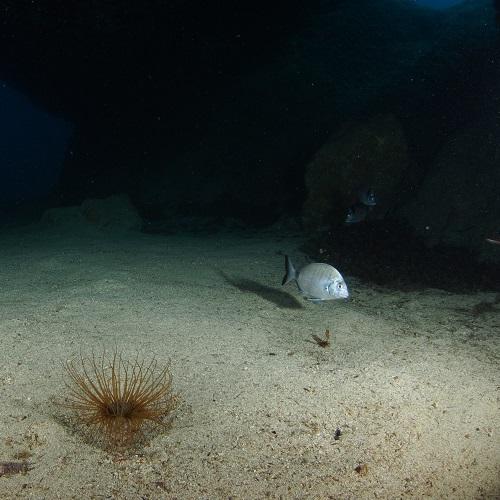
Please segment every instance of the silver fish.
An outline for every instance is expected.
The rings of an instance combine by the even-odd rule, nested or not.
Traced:
[[[338,299],[348,298],[349,294],[347,286],[342,276],[339,271],[330,265],[322,263],[312,263],[307,265],[297,272],[288,256],[285,256],[285,263],[286,273],[281,284],[284,285],[295,279],[299,290],[306,300],[314,302],[319,302]]]
[[[372,207],[376,205],[377,203],[377,199],[374,190],[371,188],[363,188],[358,191],[358,198],[359,202],[366,206]]]
[[[368,207],[362,204],[355,204],[349,208],[344,222],[346,224],[352,224],[356,223],[361,222],[366,219],[369,209]]]

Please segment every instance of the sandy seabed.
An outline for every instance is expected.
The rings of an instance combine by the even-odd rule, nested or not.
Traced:
[[[283,253],[289,253],[300,264],[300,240],[271,233],[157,236],[137,233],[61,232],[33,228],[3,234],[0,249],[0,462],[27,456],[32,468],[26,473],[0,476],[0,498],[117,498],[228,498],[239,499],[282,498],[500,498],[500,329],[498,308],[474,316],[472,307],[482,301],[494,301],[494,293],[456,295],[431,289],[408,293],[373,287],[347,276],[351,300],[314,305],[301,299],[294,285],[282,288]],[[175,388],[182,397],[170,430],[153,436],[146,446],[129,454],[115,455],[89,443],[55,416],[50,400],[64,390],[63,362],[83,349],[112,349],[116,346],[129,355],[156,356],[161,363],[170,359]],[[322,349],[310,335],[322,336],[327,328],[331,333],[331,346]]]

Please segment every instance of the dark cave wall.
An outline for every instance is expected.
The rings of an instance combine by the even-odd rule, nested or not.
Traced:
[[[143,215],[161,218],[179,213],[231,215],[268,224],[285,212],[298,212],[306,195],[303,173],[310,158],[346,120],[360,119],[391,111],[402,124],[413,160],[412,181],[421,182],[434,157],[453,132],[464,126],[477,102],[469,89],[483,88],[485,67],[492,50],[492,5],[488,2],[470,2],[448,13],[431,13],[403,1],[326,1],[309,2],[305,11],[302,2],[239,2],[239,8],[222,1],[208,7],[192,1],[134,3],[130,2],[4,2],[1,38],[5,49],[0,56],[0,76],[14,82],[47,108],[65,115],[75,124],[75,133],[53,204],[77,204],[87,197],[102,197],[120,191],[129,193]]]
[[[195,146],[171,157],[166,168],[157,170],[156,175],[144,177],[135,199],[142,205],[155,205],[168,214],[175,213],[175,207],[198,213],[212,211],[244,217],[247,212],[264,214],[263,221],[271,222],[282,213],[300,210],[306,194],[304,181],[306,166],[317,150],[349,120],[363,121],[380,114],[393,113],[402,125],[410,152],[412,165],[405,185],[397,189],[413,190],[422,181],[440,148],[471,119],[480,100],[475,91],[484,87],[494,49],[494,31],[491,27],[492,12],[490,3],[465,5],[445,15],[414,8],[410,5],[366,2],[360,11],[360,4],[344,4],[333,9],[324,4],[301,33],[290,38],[287,49],[270,64],[231,80],[220,94],[213,94],[213,108]],[[411,195],[405,191],[398,203]],[[469,43],[463,44],[464,32]]]
[[[205,138],[213,117],[240,97],[227,94],[235,78],[240,78],[279,58],[292,32],[299,30],[319,1],[314,0],[305,6],[297,0],[272,2],[248,1],[233,2],[222,0],[208,4],[191,0],[169,1],[150,0],[142,3],[133,2],[21,1],[2,1],[0,38],[4,50],[0,53],[0,77],[10,82],[48,110],[60,114],[75,124],[75,133],[56,198],[51,202],[72,203],[87,197],[125,190],[130,191],[148,175],[167,169],[176,157],[196,148]],[[140,202],[141,197],[135,188],[135,199]]]

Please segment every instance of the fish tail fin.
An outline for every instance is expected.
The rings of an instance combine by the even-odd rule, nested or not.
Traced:
[[[285,256],[285,276],[284,276],[282,281],[282,285],[284,285],[292,281],[297,279],[297,273],[292,263],[290,258],[286,255]]]

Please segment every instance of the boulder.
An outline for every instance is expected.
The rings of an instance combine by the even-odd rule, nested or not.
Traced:
[[[375,213],[380,217],[389,209],[394,202],[398,186],[404,177],[409,164],[408,149],[401,125],[392,114],[376,116],[362,122],[346,125],[319,150],[306,168],[305,180],[307,195],[303,208],[303,221],[306,227],[312,230],[343,223],[348,207],[355,202],[359,188],[370,187],[375,190],[379,203]]]
[[[80,208],[82,215],[86,222],[101,229],[140,230],[143,222],[142,219],[126,194],[114,195],[104,199],[90,199],[83,202]]]
[[[486,237],[497,237],[500,230],[500,127],[493,112],[489,117],[483,115],[450,139],[440,151],[423,182],[416,192],[416,196],[402,208],[400,215],[405,217],[418,234],[422,235],[428,246],[445,245],[467,248],[476,254],[480,260],[500,260],[500,246],[484,242]]]
[[[59,207],[46,210],[42,216],[41,222],[47,225],[56,227],[60,229],[72,230],[79,229],[89,229],[93,228],[111,230],[141,230],[143,221],[127,195],[123,194],[119,194],[103,199],[89,199],[84,201],[81,206]]]
[[[70,228],[79,227],[85,223],[79,206],[69,206],[67,207],[58,207],[45,210],[42,215],[40,222],[44,225],[52,227],[65,228]]]

